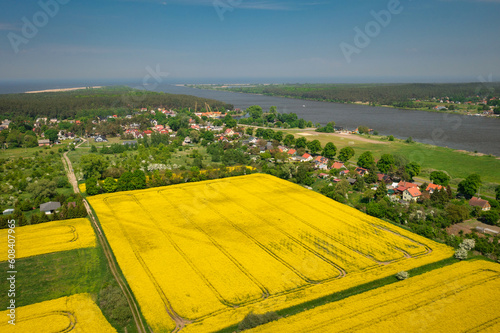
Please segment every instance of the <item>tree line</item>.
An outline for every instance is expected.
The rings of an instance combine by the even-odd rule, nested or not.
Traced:
[[[0,117],[12,119],[18,117],[27,117],[33,119],[40,117],[63,119],[73,119],[77,117],[102,115],[103,110],[109,115],[119,113],[123,115],[133,109],[144,107],[152,108],[161,106],[174,109],[190,108],[194,111],[204,110],[207,103],[213,109],[217,109],[221,111],[232,110],[234,106],[224,102],[187,95],[180,95],[138,90],[123,86],[94,89],[79,90],[64,92],[53,92],[30,94],[8,94],[0,95]]]
[[[426,84],[422,83],[406,84],[304,84],[282,85],[260,85],[253,87],[237,87],[223,89],[238,92],[262,94],[272,96],[278,96],[291,98],[306,99],[345,103],[346,102],[361,102],[385,105],[391,105],[403,107],[422,107],[418,102],[414,102],[409,100],[428,100],[448,97],[452,100],[461,102],[472,101],[478,101],[484,98],[499,97],[500,86],[500,82],[489,82],[485,83],[464,83],[442,84]]]

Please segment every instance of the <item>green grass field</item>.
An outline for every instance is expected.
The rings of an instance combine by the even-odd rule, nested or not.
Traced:
[[[122,318],[132,316],[121,292],[108,268],[105,257],[100,247],[72,250],[30,257],[16,260],[16,294],[15,298],[17,307],[28,305],[81,293],[89,293],[93,295],[108,321],[120,332],[137,332],[132,320],[125,327],[122,323],[127,321]],[[3,278],[0,281],[0,290],[9,291],[7,280]],[[0,304],[8,304],[7,292],[1,292],[0,297]],[[4,272],[8,271],[7,262],[0,262],[0,269]],[[106,309],[101,306],[101,300],[110,300]]]
[[[473,173],[478,173],[481,177],[484,183],[493,183],[500,184],[500,161],[499,157],[486,155],[482,156],[473,156],[474,154],[461,152],[452,149],[424,144],[415,142],[410,144],[406,143],[402,140],[397,140],[390,142],[379,136],[369,136],[350,135],[343,137],[322,133],[306,132],[315,134],[309,135],[301,135],[305,130],[295,130],[285,131],[294,133],[296,137],[305,136],[309,141],[318,139],[323,146],[328,142],[333,142],[339,150],[344,147],[350,146],[355,149],[356,155],[350,160],[355,163],[360,155],[366,151],[371,151],[377,160],[382,154],[393,154],[397,153],[405,156],[412,161],[419,163],[423,169],[444,170],[454,179],[462,179]]]

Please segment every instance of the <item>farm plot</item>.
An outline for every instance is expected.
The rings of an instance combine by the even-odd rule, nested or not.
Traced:
[[[15,233],[11,235],[15,237],[16,259],[49,253],[96,246],[96,241],[94,231],[89,221],[84,218],[67,220],[50,222],[34,225],[24,226],[15,228]],[[7,249],[8,229],[4,229],[0,231],[1,244],[4,244],[3,248]],[[7,251],[0,251],[0,261],[4,261],[8,259],[8,255]]]
[[[409,269],[453,256],[451,249],[372,217],[291,183],[266,175],[246,176],[152,189],[103,195],[89,198],[121,268],[138,301],[149,324],[156,332],[169,332],[176,328],[188,332],[214,331],[236,323],[252,310],[256,312],[278,310]]]
[[[478,260],[471,262],[462,262],[449,266],[412,278],[326,305],[255,328],[248,332],[403,332],[480,332],[500,332],[500,315],[498,311],[500,304],[500,264]]]
[[[0,331],[5,332],[65,332],[85,332],[92,333],[96,332],[109,333],[116,331],[108,322],[92,299],[89,294],[78,294],[71,296],[57,299],[17,308],[15,314],[15,325],[8,323],[9,318],[9,311],[1,311],[0,316],[5,319],[0,322]]]

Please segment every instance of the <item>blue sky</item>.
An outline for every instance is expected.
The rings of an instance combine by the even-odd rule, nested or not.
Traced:
[[[148,69],[159,68],[162,73],[168,73],[168,80],[181,83],[202,79],[208,82],[215,79],[257,81],[304,82],[310,81],[337,82],[431,82],[478,81],[480,77],[500,81],[500,0],[400,0],[375,1],[366,0],[338,1],[210,0],[40,0],[0,0],[0,80],[32,79],[99,79],[142,78],[148,75]],[[385,26],[375,22],[372,12],[387,11],[391,4],[396,9]],[[365,34],[367,26],[371,28],[368,45],[355,44],[356,26]],[[45,13],[40,3],[52,3],[50,16]],[[26,27],[33,23],[38,30],[35,34]],[[346,44],[351,53],[345,57]]]

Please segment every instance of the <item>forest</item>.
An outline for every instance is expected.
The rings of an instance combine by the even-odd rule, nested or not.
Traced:
[[[100,115],[105,115],[106,111],[111,114],[122,113],[142,107],[162,107],[174,109],[190,108],[200,110],[205,109],[205,102],[214,110],[233,110],[233,105],[218,101],[186,95],[178,95],[133,89],[125,86],[118,86],[95,89],[88,89],[63,92],[53,92],[30,94],[25,93],[0,95],[0,118],[13,119],[17,117],[27,117],[33,119],[40,117],[56,118],[62,120],[85,116],[93,116],[97,109]]]
[[[486,83],[428,84],[419,83],[409,84],[303,84],[261,85],[246,87],[234,87],[222,89],[236,92],[251,93],[292,98],[315,100],[344,103],[355,102],[371,103],[377,105],[391,105],[399,107],[422,107],[416,100],[425,100],[430,101],[447,97],[451,100],[463,103],[467,101],[475,102],[494,97],[500,97],[500,82]]]

